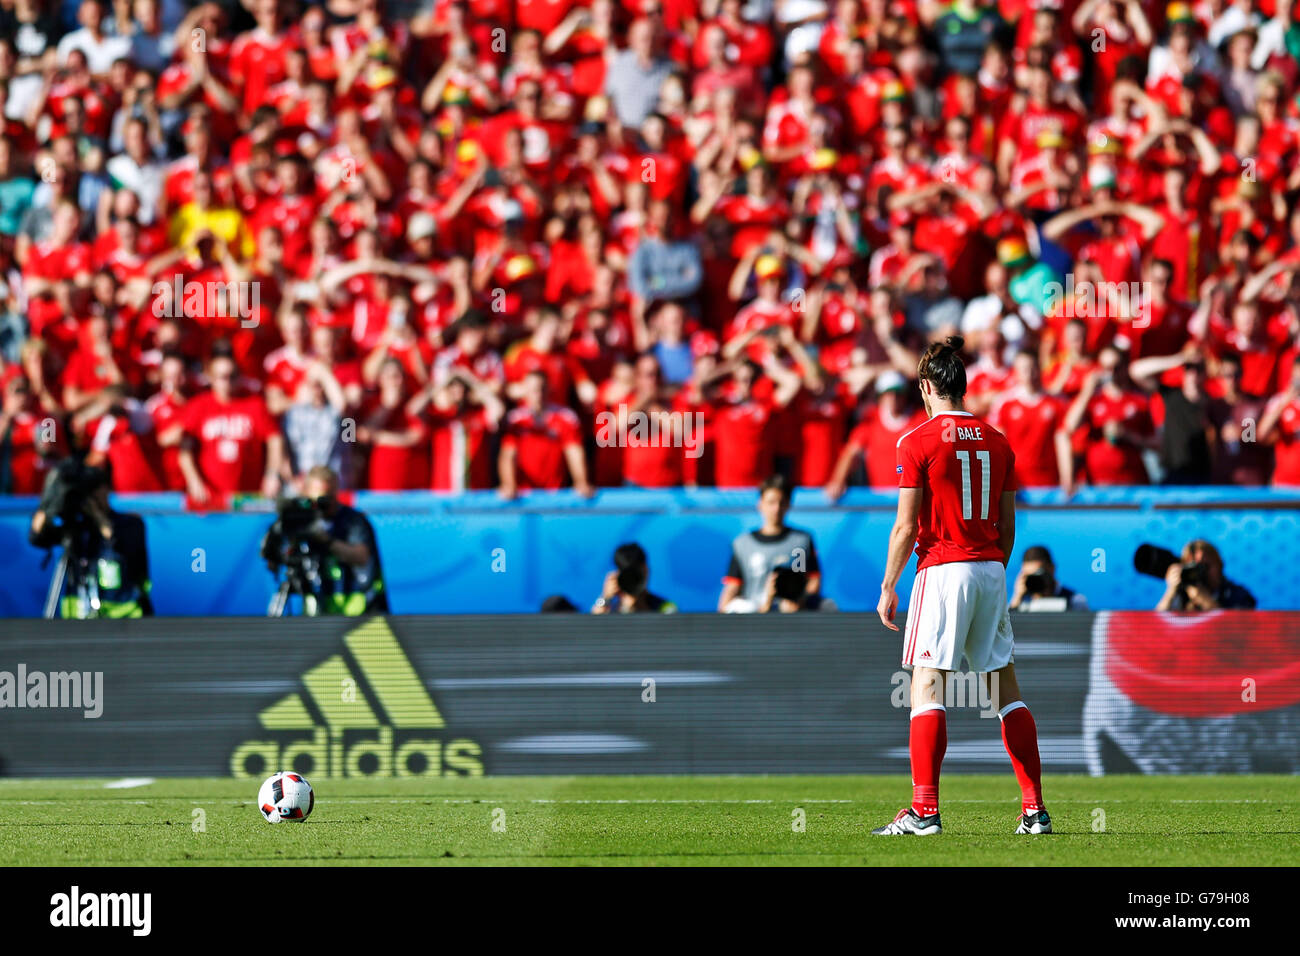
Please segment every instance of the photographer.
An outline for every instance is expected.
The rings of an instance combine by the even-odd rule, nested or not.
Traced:
[[[716,609],[721,613],[756,613],[763,606],[765,595],[773,585],[772,574],[782,567],[798,572],[808,601],[820,595],[821,571],[811,533],[787,526],[785,519],[791,505],[791,488],[781,475],[773,475],[763,482],[759,490],[758,510],[762,518],[761,528],[740,535],[733,540],[731,558]]]
[[[62,544],[67,564],[59,615],[65,618],[137,618],[153,615],[144,522],[138,515],[117,513],[109,504],[110,473],[105,468],[91,467],[76,459],[68,459],[49,475],[41,502],[31,521],[28,538],[33,545],[47,550]],[[46,608],[46,617],[53,617],[53,603]]]
[[[674,613],[678,609],[674,603],[648,590],[649,567],[645,553],[639,544],[629,543],[620,546],[614,551],[613,559],[616,569],[607,574],[601,595],[592,606],[591,613],[595,614],[648,612],[655,613]]]
[[[272,572],[278,575],[283,566],[288,577],[281,587],[281,597],[294,592],[303,595],[305,614],[323,613],[350,616],[387,612],[388,606],[375,534],[369,521],[362,513],[338,501],[338,475],[326,466],[316,466],[307,471],[303,497],[281,501],[278,518],[264,538],[262,553]],[[272,605],[271,616],[283,613],[283,599],[277,612],[275,601]]]
[[[1051,555],[1046,547],[1039,545],[1028,548],[1024,553],[1020,570],[1016,578],[1009,609],[1015,611],[1088,611],[1088,604],[1085,596],[1059,583],[1055,578],[1055,566]]]
[[[1155,609],[1161,611],[1201,611],[1219,609],[1254,609],[1257,601],[1248,590],[1225,577],[1222,558],[1214,545],[1202,539],[1195,539],[1187,544],[1182,551],[1181,560],[1172,559],[1163,574],[1167,589]],[[1154,552],[1161,556],[1173,557],[1171,552],[1153,548]]]

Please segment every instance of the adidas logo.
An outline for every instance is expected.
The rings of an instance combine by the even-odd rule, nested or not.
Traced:
[[[920,656],[919,660],[927,660],[932,659],[930,652],[928,650],[923,652]]]
[[[231,754],[230,769],[234,777],[258,777],[284,768],[314,777],[477,776],[484,774],[480,746],[472,740],[431,738],[429,733],[445,730],[445,720],[385,620],[374,617],[350,631],[344,638],[345,652],[328,658],[302,675],[302,693],[292,693],[259,712],[259,723],[277,739],[245,741]]]

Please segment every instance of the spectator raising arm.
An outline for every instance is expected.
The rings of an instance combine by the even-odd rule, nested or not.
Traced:
[[[783,365],[774,355],[769,354],[762,365],[763,371],[772,379],[776,386],[773,396],[773,402],[777,408],[785,408],[795,397],[803,386],[803,378],[796,372]],[[784,329],[785,333],[790,334],[788,329]]]
[[[1081,390],[1069,407],[1061,426],[1054,436],[1056,447],[1061,490],[1067,498],[1073,495],[1075,488],[1075,463],[1072,442],[1073,435],[1083,422],[1087,413],[1088,405],[1096,391],[1098,383],[1097,375],[1093,373],[1088,375]]]
[[[1278,439],[1277,428],[1284,412],[1288,406],[1300,399],[1300,374],[1291,378],[1286,389],[1270,402],[1260,420],[1257,433],[1257,440],[1262,443],[1269,444],[1275,443]]]
[[[1201,357],[1201,350],[1198,344],[1189,343],[1181,352],[1165,356],[1151,356],[1136,360],[1130,366],[1130,375],[1134,382],[1145,391],[1155,391],[1159,385],[1159,377],[1164,373]]]

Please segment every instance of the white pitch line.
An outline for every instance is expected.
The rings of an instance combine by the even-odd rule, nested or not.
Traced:
[[[70,801],[62,800],[2,800],[0,804],[23,806],[66,806]],[[95,800],[95,804],[102,804],[109,803],[146,806],[151,805],[154,801],[119,799],[121,800]]]
[[[783,804],[791,802],[771,799],[717,799],[705,798],[699,799],[668,799],[530,799],[529,802],[537,804],[594,804],[603,805],[636,804],[723,804],[734,805],[761,804]],[[845,799],[813,798],[794,802],[835,804],[852,804],[860,801]]]
[[[466,798],[417,797],[397,798],[327,797],[316,802],[335,804],[434,804],[455,805],[525,803],[544,805],[776,805],[787,806],[821,804],[844,805],[877,805],[879,800],[817,798],[795,799],[723,799],[711,798],[689,799],[560,799],[538,798],[521,799],[512,797]],[[1089,800],[1053,800],[1053,805],[1100,806],[1149,803],[1225,805],[1256,804],[1287,805],[1286,801],[1254,799],[1175,799],[1163,801],[1097,798]],[[94,803],[115,803],[135,805],[150,805],[173,801],[196,803],[197,798],[184,796],[160,796],[150,800],[97,798]],[[0,798],[0,805],[63,805],[84,800],[39,799],[35,800],[9,800]],[[1015,804],[1015,799],[948,799],[943,801],[945,805]],[[206,802],[223,804],[229,797],[213,797]],[[238,805],[255,805],[255,800],[237,800]]]
[[[148,777],[135,777],[131,778],[125,778],[108,782],[103,785],[104,789],[129,789],[149,785],[156,782],[156,778]]]
[[[853,804],[874,805],[882,801],[876,800],[814,798],[781,800],[771,799],[716,799],[712,798],[690,799],[559,799],[531,798],[524,800],[512,797],[476,798],[448,798],[426,797],[396,798],[325,798],[318,799],[317,803],[368,804],[442,803],[450,805],[520,803],[564,805],[749,805]],[[1052,805],[1078,805],[1089,806],[1156,802],[1186,804],[1276,804],[1280,801],[1253,799],[1165,800],[1161,801],[1100,798],[1091,800],[1054,800]],[[1015,804],[1015,799],[952,799],[943,801],[944,804]],[[256,801],[239,801],[251,804]]]

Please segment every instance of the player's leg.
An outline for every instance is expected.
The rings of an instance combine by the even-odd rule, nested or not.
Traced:
[[[904,632],[904,666],[912,666],[909,752],[913,786],[912,804],[900,811],[892,822],[872,831],[876,835],[932,835],[942,832],[938,804],[940,770],[947,743],[945,699],[946,673],[960,660],[970,609],[967,581],[969,570],[965,563],[929,567],[917,575]]]
[[[939,783],[942,763],[947,747],[946,713],[944,698],[947,672],[929,667],[915,667],[912,677],[912,696],[909,726],[909,750],[913,787],[912,808],[919,817],[937,817],[939,812]]]
[[[946,672],[937,669],[917,666],[913,669],[911,685],[911,710],[909,724],[909,751],[913,793],[911,805],[900,810],[893,821],[872,831],[873,835],[936,835],[942,832],[938,803],[940,770],[947,744],[946,713],[943,701]]]
[[[967,643],[966,657],[971,669],[983,675],[991,705],[999,714],[1003,740],[1022,792],[1022,811],[1016,832],[1027,833],[1051,833],[1050,819],[1043,806],[1041,787],[1041,766],[1035,721],[1021,697],[1013,662],[1014,642],[1006,596],[1005,570],[1000,562],[990,561],[979,564],[976,609]]]
[[[1050,818],[1045,809],[1042,795],[1041,764],[1036,725],[1031,712],[1021,697],[1013,663],[1008,663],[1005,667],[993,672],[993,685],[990,691],[990,698],[998,709],[1004,745],[1009,756],[1022,794],[1021,816],[1015,832],[1038,834],[1052,832]]]

